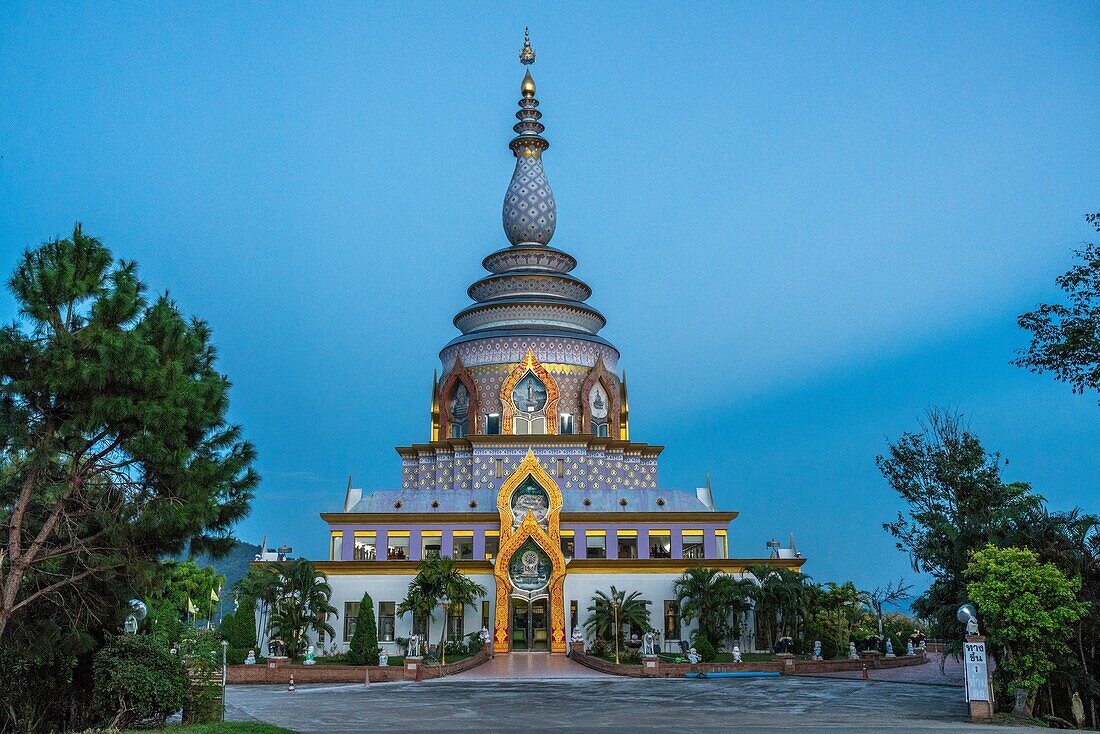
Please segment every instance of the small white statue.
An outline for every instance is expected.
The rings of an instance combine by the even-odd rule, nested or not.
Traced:
[[[655,644],[656,636],[652,631],[644,633],[643,638],[642,655],[651,657],[656,655],[656,646]]]
[[[886,644],[886,653],[885,657],[891,658],[896,657],[893,648],[891,639],[887,637]]]
[[[388,653],[384,650],[379,651],[379,666],[388,666]]]
[[[915,656],[915,651],[913,641],[909,640],[907,644],[906,656]]]
[[[966,631],[967,635],[975,636],[979,634],[979,630],[977,621],[976,617],[971,617],[967,622],[966,627]]]
[[[823,660],[822,651],[822,646],[820,640],[815,640],[813,650],[812,660],[818,661]]]
[[[415,634],[410,636],[407,648],[407,657],[420,657],[420,637]]]
[[[855,642],[849,642],[848,658],[854,660],[859,659],[859,656],[856,650]]]
[[[487,628],[487,626],[483,626],[478,635],[479,639],[482,643],[483,647],[488,645],[490,638],[490,634]]]
[[[572,633],[571,640],[573,642],[584,642],[585,638],[578,626],[575,626]]]
[[[244,662],[245,665],[252,665],[256,664],[256,660],[255,651],[252,649],[250,649],[246,658]]]
[[[315,649],[312,645],[307,648],[307,651],[303,665],[315,665]]]
[[[688,659],[691,664],[696,664],[700,662],[701,658],[697,651],[695,647],[691,647],[688,651]]]
[[[742,654],[740,650],[739,646],[735,646],[733,650],[733,663],[742,663]]]

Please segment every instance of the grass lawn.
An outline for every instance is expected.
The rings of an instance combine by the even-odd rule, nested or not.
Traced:
[[[222,722],[218,723],[186,725],[172,725],[160,730],[128,730],[122,734],[147,734],[152,731],[158,731],[170,734],[294,734],[291,730],[267,724],[246,722]]]

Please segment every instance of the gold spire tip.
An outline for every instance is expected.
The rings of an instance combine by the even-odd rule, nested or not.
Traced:
[[[529,29],[525,27],[525,37],[524,44],[519,57],[521,64],[530,65],[534,63],[536,59],[536,55],[530,44]]]

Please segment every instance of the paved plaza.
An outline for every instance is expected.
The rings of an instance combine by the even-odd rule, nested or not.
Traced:
[[[865,681],[801,676],[763,679],[657,680],[629,679],[598,674],[557,655],[548,660],[510,655],[456,677],[416,683],[352,684],[301,686],[292,694],[282,686],[230,686],[227,691],[227,719],[264,721],[302,732],[513,731],[701,731],[774,732],[779,731],[880,732],[944,731],[1007,732],[1021,729],[966,724],[967,709],[960,687],[877,680]]]

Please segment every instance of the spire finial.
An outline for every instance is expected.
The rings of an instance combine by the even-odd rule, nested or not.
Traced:
[[[521,64],[526,65],[530,65],[534,63],[536,59],[536,55],[530,44],[529,29],[525,27],[525,41],[519,57]]]

